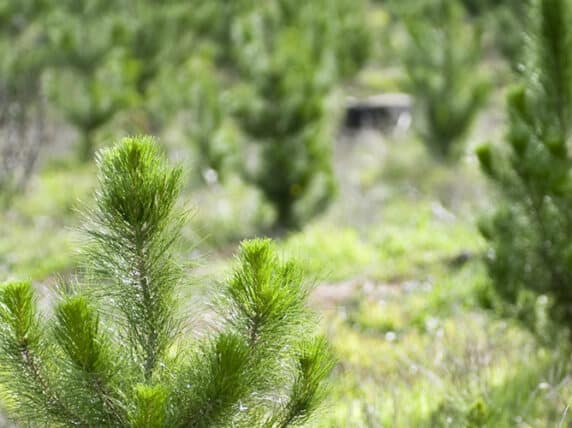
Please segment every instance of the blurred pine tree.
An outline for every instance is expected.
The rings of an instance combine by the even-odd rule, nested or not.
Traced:
[[[267,3],[266,7],[244,15],[236,23],[234,30],[235,57],[238,71],[245,84],[235,92],[236,105],[234,111],[245,134],[259,143],[261,157],[258,168],[249,175],[277,210],[276,225],[282,228],[296,228],[326,207],[335,192],[331,155],[333,136],[333,112],[328,102],[336,84],[358,71],[369,57],[370,41],[365,18],[367,2],[351,0],[318,0],[310,2],[295,0],[278,0]]]
[[[528,36],[527,61],[523,71],[523,84],[512,90],[508,99],[509,127],[506,142],[502,147],[484,146],[479,148],[478,155],[483,170],[495,185],[502,199],[502,204],[493,216],[482,221],[481,229],[490,246],[487,262],[497,295],[515,306],[519,316],[533,326],[540,322],[529,302],[536,303],[538,297],[548,298],[547,314],[551,320],[568,328],[572,326],[572,250],[569,237],[572,232],[572,163],[569,150],[572,127],[572,56],[571,5],[569,0],[536,0],[531,9],[531,22],[535,23]]]

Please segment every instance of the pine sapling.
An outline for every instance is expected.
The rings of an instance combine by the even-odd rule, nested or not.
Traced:
[[[572,10],[569,0],[536,0],[531,9],[532,32],[528,34],[527,61],[523,71],[523,84],[512,90],[508,98],[509,128],[505,145],[499,147],[483,146],[477,152],[483,170],[495,185],[503,202],[494,215],[482,222],[481,229],[490,246],[488,266],[496,294],[518,309],[517,314],[536,328],[539,321],[527,302],[536,301],[540,295],[548,301],[548,318],[569,329],[572,325],[572,247],[568,239],[572,231],[572,161],[569,150],[572,127],[572,33],[569,26]]]
[[[3,402],[17,421],[28,426],[122,426],[143,427],[296,426],[306,423],[321,403],[332,364],[327,342],[316,333],[316,318],[305,304],[309,289],[304,285],[300,267],[292,261],[282,261],[270,240],[255,240],[242,243],[233,274],[217,290],[209,318],[215,320],[213,327],[200,326],[201,334],[187,335],[183,324],[189,317],[180,306],[182,288],[186,282],[184,272],[176,260],[176,248],[186,216],[177,203],[182,181],[181,168],[170,168],[150,137],[126,138],[113,148],[98,154],[99,182],[94,208],[86,212],[84,257],[87,274],[82,286],[68,287],[57,302],[51,318],[38,311],[33,287],[27,282],[10,282],[0,287],[0,382]]]
[[[360,0],[317,0],[307,3],[296,0],[276,0],[265,2],[257,9],[240,17],[234,24],[235,60],[239,75],[250,84],[249,93],[239,93],[236,111],[239,123],[247,137],[258,143],[259,155],[256,167],[246,173],[276,210],[275,226],[280,229],[296,229],[325,209],[334,196],[336,186],[333,174],[332,157],[333,125],[331,121],[331,96],[337,83],[357,72],[367,59],[370,45],[369,35],[364,28],[366,3]]]

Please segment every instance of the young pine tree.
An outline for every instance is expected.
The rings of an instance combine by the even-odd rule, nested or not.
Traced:
[[[333,130],[328,102],[336,84],[358,71],[368,57],[370,42],[365,25],[366,3],[360,0],[317,0],[310,2],[295,0],[271,0],[252,12],[241,17],[234,25],[235,53],[236,66],[242,79],[250,83],[250,91],[243,95],[237,113],[240,124],[247,137],[258,143],[260,154],[258,168],[250,176],[276,210],[276,225],[281,228],[296,228],[325,208],[333,196],[335,189],[331,157]]]
[[[446,160],[454,159],[461,153],[462,141],[486,98],[488,83],[478,71],[480,56],[480,34],[472,25],[465,15],[462,5],[456,0],[429,0],[418,11],[405,19],[406,26],[409,36],[409,44],[405,54],[405,66],[408,76],[409,89],[414,97],[414,124],[419,135],[430,151],[437,159]]]
[[[530,34],[522,85],[511,92],[508,99],[509,129],[505,144],[501,147],[483,146],[477,151],[482,168],[497,188],[503,202],[492,217],[484,221],[481,228],[491,248],[487,263],[497,294],[512,304],[535,300],[539,295],[548,297],[548,316],[555,322],[568,328],[572,327],[572,247],[570,240],[572,229],[572,158],[569,151],[572,123],[572,12],[569,0],[536,0],[531,9],[531,21],[534,25]],[[532,311],[525,305],[520,315],[533,324],[537,322]]]
[[[248,173],[249,177],[263,193],[266,198],[276,209],[276,226],[283,228],[298,228],[314,214],[321,211],[332,198],[335,188],[331,159],[330,133],[324,102],[329,89],[318,81],[317,69],[311,53],[299,35],[293,31],[284,31],[274,47],[260,67],[253,67],[250,71],[255,86],[247,98],[254,100],[238,114],[240,125],[247,135],[258,143],[260,157],[256,170]]]
[[[128,139],[98,155],[99,181],[95,207],[88,212],[85,230],[88,241],[84,254],[91,284],[66,293],[56,304],[51,318],[38,312],[34,290],[28,282],[11,282],[0,287],[0,378],[2,399],[16,420],[27,426],[146,427],[294,426],[304,424],[317,408],[324,394],[324,380],[333,365],[326,341],[315,334],[315,319],[306,306],[307,288],[302,285],[300,269],[295,263],[280,261],[270,240],[256,240],[243,243],[233,273],[214,302],[211,318],[216,315],[217,327],[206,331],[203,323],[200,335],[184,335],[183,322],[192,318],[181,311],[179,291],[185,282],[183,273],[173,256],[185,215],[176,204],[181,186],[181,169],[170,169],[151,139],[142,137]]]

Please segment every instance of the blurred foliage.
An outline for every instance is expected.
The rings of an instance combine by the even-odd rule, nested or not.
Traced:
[[[526,11],[529,0],[453,0],[465,8],[471,20],[479,23],[485,35],[487,51],[498,52],[515,70],[522,60],[524,42],[521,29],[528,24],[526,17]],[[400,17],[414,16],[427,9],[438,5],[441,0],[382,0],[386,8],[399,20]]]
[[[14,194],[24,187],[35,169],[38,157],[45,138],[45,104],[42,94],[40,74],[49,61],[43,49],[46,42],[43,38],[42,28],[37,21],[43,12],[43,1],[25,1],[19,2],[10,1],[0,4],[0,175],[0,206],[7,206]]]
[[[230,243],[236,243],[248,237],[256,236],[261,229],[268,229],[272,225],[274,214],[271,206],[265,201],[264,197],[258,189],[248,185],[238,177],[234,176],[225,180],[223,185],[214,183],[203,188],[193,189],[193,202],[198,208],[192,217],[192,230],[187,230],[190,234],[189,241],[190,246],[199,241],[205,246],[215,249],[223,248]]]
[[[169,72],[178,67],[186,60],[195,45],[195,36],[191,26],[190,9],[185,1],[171,0],[157,4],[151,1],[133,2],[126,0],[117,2],[105,0],[91,0],[80,3],[74,1],[52,2],[50,11],[46,14],[47,32],[54,52],[55,64],[49,76],[52,100],[63,112],[68,122],[77,128],[81,136],[80,156],[85,160],[91,158],[95,145],[95,133],[122,112],[142,112],[136,123],[137,132],[160,132],[165,118],[156,111],[164,108],[160,105],[167,102],[159,92],[150,89],[161,80],[170,78]]]
[[[81,160],[87,161],[92,158],[95,147],[95,132],[112,120],[117,113],[129,105],[134,94],[132,88],[136,71],[129,59],[129,55],[121,47],[122,24],[121,4],[118,9],[113,2],[106,0],[91,0],[84,2],[65,1],[47,2],[49,8],[45,15],[41,17],[46,29],[45,31],[52,62],[48,75],[48,91],[50,98],[62,113],[68,123],[78,130],[80,137],[78,152]]]
[[[462,6],[455,0],[438,0],[412,14],[405,17],[407,30],[409,35],[409,42],[404,58],[409,80],[408,87],[414,98],[414,126],[429,150],[439,159],[452,159],[460,154],[463,140],[477,113],[484,103],[488,90],[488,82],[479,70],[479,63],[481,54],[480,31],[467,20]]]
[[[276,225],[287,228],[296,227],[324,208],[331,198],[335,187],[331,168],[332,115],[328,103],[329,96],[339,80],[351,75],[362,66],[368,55],[369,36],[364,25],[365,2],[343,0],[302,3],[291,0],[266,2],[266,7],[246,15],[237,22],[234,42],[237,48],[236,53],[238,72],[249,85],[240,88],[234,93],[235,111],[246,135],[260,143],[260,161],[253,171],[247,171],[247,175],[258,185],[277,211]]]
[[[526,15],[527,7],[531,0],[462,0],[470,14],[482,22],[483,26],[487,26],[492,34],[494,46],[505,58],[516,71],[523,60],[523,48],[525,42],[521,28],[527,25]]]
[[[277,210],[277,223],[286,227],[296,226],[324,208],[334,191],[330,154],[333,135],[332,95],[340,81],[353,76],[363,65],[370,55],[370,36],[366,18],[368,2],[344,0],[304,2],[299,0],[274,0],[260,3],[249,0],[213,2],[172,0],[162,2],[91,0],[78,3],[72,0],[38,0],[0,10],[1,16],[25,29],[35,29],[40,44],[25,59],[43,58],[28,67],[35,79],[44,81],[51,104],[79,134],[79,157],[89,161],[101,137],[125,133],[161,133],[173,124],[182,125],[181,138],[187,139],[196,157],[194,168],[208,182],[222,180],[235,173],[241,173],[260,188]],[[25,47],[23,38],[8,31],[2,33],[2,43]],[[255,169],[244,166],[252,163],[248,156],[257,151]],[[257,143],[257,150],[245,150],[246,141]],[[9,65],[14,74],[18,67]]]
[[[546,322],[536,309],[541,301],[548,319],[569,329],[572,325],[572,290],[568,287],[572,280],[572,249],[568,237],[572,231],[572,202],[570,190],[572,186],[572,161],[569,150],[572,127],[572,33],[570,29],[572,6],[568,0],[537,0],[531,10],[531,19],[534,23],[530,36],[530,42],[522,86],[511,90],[508,100],[509,128],[505,144],[498,148],[488,145],[479,148],[478,155],[483,170],[490,178],[501,197],[502,202],[494,215],[482,222],[481,229],[490,246],[487,262],[496,293],[509,303],[516,306],[516,314],[530,326],[539,328]]]
[[[238,172],[241,158],[240,149],[244,142],[239,126],[228,113],[228,109],[225,105],[224,82],[219,77],[213,62],[207,58],[198,56],[190,59],[183,72],[188,74],[189,84],[186,98],[181,102],[184,109],[182,114],[183,130],[185,137],[189,139],[196,156],[194,164],[197,173],[201,173],[204,180],[209,182],[209,178],[204,174],[216,174],[210,181],[224,181],[230,174]]]

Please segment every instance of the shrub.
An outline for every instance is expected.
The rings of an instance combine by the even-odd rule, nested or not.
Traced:
[[[520,26],[524,24],[525,11],[529,0],[459,0],[471,17],[481,20],[486,26],[485,30],[490,31],[494,44],[491,48],[498,48],[503,55],[512,63],[516,62],[520,57],[522,42]],[[435,0],[409,0],[409,3],[427,3]],[[399,4],[399,0],[391,0],[390,4],[394,2]],[[400,6],[392,4],[392,7]]]
[[[89,278],[84,287],[68,287],[55,307],[53,318],[47,319],[37,312],[33,287],[28,283],[11,282],[0,288],[0,377],[4,402],[18,420],[33,426],[132,426],[136,427],[291,426],[306,422],[316,409],[324,392],[324,380],[332,365],[325,340],[315,335],[315,319],[306,307],[307,288],[301,285],[300,269],[293,263],[280,261],[270,240],[256,240],[243,243],[233,273],[213,302],[210,318],[216,326],[209,328],[203,323],[194,336],[183,335],[183,315],[178,307],[181,286],[186,283],[182,270],[172,256],[186,215],[175,204],[181,187],[181,169],[170,169],[149,138],[132,138],[98,155],[99,179],[95,208],[87,212],[85,231],[88,243],[83,253]]]
[[[243,80],[251,83],[244,92],[238,92],[239,104],[235,110],[245,134],[260,145],[260,162],[250,176],[277,210],[277,226],[289,228],[298,227],[325,207],[332,198],[335,188],[331,162],[331,144],[333,136],[328,100],[336,83],[357,71],[367,58],[369,51],[369,37],[364,24],[365,3],[343,0],[302,3],[296,0],[277,0],[260,9],[242,16],[235,25],[236,65]]]
[[[405,67],[408,75],[409,89],[414,97],[414,124],[418,133],[432,154],[441,159],[450,159],[460,154],[461,143],[476,115],[486,98],[488,83],[478,70],[480,55],[480,33],[467,19],[461,5],[455,0],[436,0],[405,19],[409,42],[405,55]]]
[[[276,208],[278,226],[289,228],[299,227],[306,220],[296,211],[298,204],[314,185],[320,186],[314,199],[310,201],[312,214],[318,212],[328,203],[335,189],[331,161],[331,136],[327,130],[324,99],[328,91],[316,81],[316,70],[311,58],[311,54],[297,35],[292,31],[288,36],[284,34],[280,42],[281,46],[273,48],[267,61],[268,68],[252,71],[253,90],[248,97],[256,100],[238,114],[242,129],[259,144],[259,161],[255,170],[249,173],[249,177],[262,191],[269,202]]]
[[[508,100],[509,130],[503,147],[482,146],[478,151],[480,163],[500,194],[502,203],[493,216],[483,221],[481,228],[491,247],[487,261],[496,293],[509,303],[519,305],[524,309],[519,315],[528,322],[535,324],[538,320],[531,308],[539,296],[548,301],[548,314],[551,320],[568,328],[572,322],[572,248],[569,237],[572,230],[572,165],[569,150],[572,120],[572,33],[570,29],[571,7],[568,0],[537,0],[532,9],[531,21],[535,22],[530,36],[523,85],[511,91]]]

